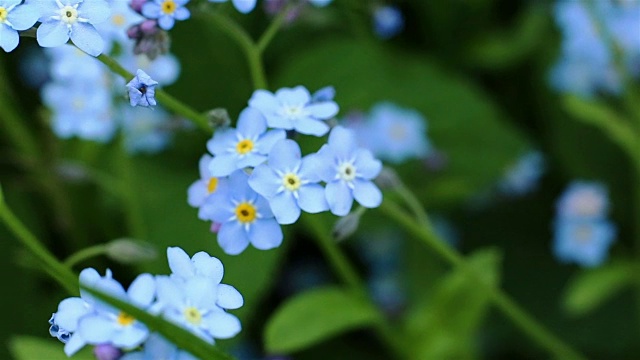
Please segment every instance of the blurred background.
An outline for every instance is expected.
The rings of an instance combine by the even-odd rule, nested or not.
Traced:
[[[356,127],[372,121],[374,107],[382,103],[417,113],[428,150],[394,160],[383,159],[425,206],[439,235],[462,254],[477,258],[480,273],[502,288],[551,331],[593,359],[636,359],[639,351],[638,246],[637,165],[617,136],[608,131],[607,121],[639,129],[640,2],[631,0],[557,1],[464,0],[396,1],[335,0],[323,8],[291,0],[295,9],[263,55],[269,90],[304,85],[312,92],[333,85],[340,110],[336,121]],[[64,133],[56,116],[67,103],[51,94],[52,84],[59,82],[61,56],[39,48],[33,38],[22,38],[18,49],[0,56],[0,178],[6,202],[60,260],[84,248],[122,238],[134,238],[151,243],[158,257],[130,265],[102,256],[80,263],[74,270],[90,266],[102,271],[109,267],[125,285],[141,272],[167,274],[166,246],[180,246],[190,254],[203,250],[221,259],[225,266],[224,283],[234,285],[245,297],[245,306],[234,312],[244,324],[240,336],[218,343],[241,359],[258,359],[281,354],[296,359],[388,359],[394,357],[365,326],[346,330],[284,354],[273,353],[274,346],[264,343],[264,328],[281,304],[306,291],[339,282],[304,222],[284,227],[284,245],[268,252],[250,248],[237,257],[223,254],[208,223],[198,220],[197,210],[187,204],[187,188],[199,178],[198,160],[206,151],[207,134],[160,109],[125,115],[116,104],[107,116],[114,129],[94,137],[90,130]],[[406,330],[417,359],[536,359],[548,356],[493,307],[474,282],[462,279],[449,265],[378,210],[364,212],[356,231],[339,243],[367,285],[372,298],[393,325]],[[172,58],[156,66],[155,73],[166,78],[164,90],[201,112],[224,107],[234,121],[254,91],[245,56],[235,42],[199,12],[216,11],[238,22],[257,39],[286,1],[259,1],[255,11],[242,16],[229,4],[193,4],[191,19],[176,24],[170,31]],[[0,226],[0,273],[3,289],[0,359],[17,355],[36,337],[50,345],[58,359],[63,347],[48,335],[48,320],[66,294],[4,228]],[[557,253],[558,200],[575,180],[603,186],[608,209],[606,220],[615,230],[596,263],[588,264]],[[323,140],[299,138],[304,153],[316,151]],[[330,235],[338,218],[329,214],[316,215]],[[111,93],[114,104],[127,101],[123,89]],[[147,117],[153,118],[132,131],[126,124]],[[640,150],[640,137],[632,136],[631,145]],[[89,87],[79,92],[88,96],[96,89]],[[88,65],[71,70],[71,78]]]

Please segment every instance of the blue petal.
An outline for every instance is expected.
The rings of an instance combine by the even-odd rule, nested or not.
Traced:
[[[249,176],[242,170],[238,170],[229,175],[229,183],[234,185],[230,189],[232,196],[235,200],[242,201],[247,201],[255,199],[259,195],[249,186],[248,181]]]
[[[315,154],[306,155],[304,164],[305,166],[304,173],[306,174],[314,171],[317,177],[318,177],[323,181],[328,183],[335,180],[337,173],[335,161],[335,156],[331,148],[326,144]]]
[[[70,357],[86,345],[86,342],[84,338],[78,333],[74,333],[65,345],[64,347],[64,351],[67,356]]]
[[[198,276],[187,279],[184,289],[184,295],[187,300],[187,302],[199,308],[208,309],[215,308],[216,304],[212,300],[216,298],[217,292],[217,284],[213,283],[209,278]]]
[[[97,56],[101,54],[104,48],[104,41],[93,25],[78,22],[73,25],[70,37],[74,44],[80,49],[93,56]]]
[[[143,324],[139,323],[134,324],[120,329],[112,336],[111,341],[113,345],[120,348],[124,348],[128,349],[137,347],[144,342],[147,338],[149,334],[149,330]]]
[[[298,86],[294,88],[283,88],[278,90],[275,95],[281,104],[301,105],[309,103],[311,96],[309,92],[304,86]]]
[[[256,0],[232,0],[232,2],[236,9],[240,12],[244,14],[246,14],[250,12],[255,8],[256,4]]]
[[[26,30],[34,26],[40,16],[39,12],[34,10],[32,6],[21,5],[16,7],[9,13],[8,18],[9,21],[12,25],[13,29],[21,31]]]
[[[87,343],[92,344],[99,344],[108,342],[116,331],[114,322],[96,314],[83,317],[79,322],[77,332],[80,333]]]
[[[209,195],[208,190],[208,182],[204,180],[198,180],[192,184],[188,189],[188,204],[193,207],[200,207],[205,201],[208,195]]]
[[[283,239],[283,234],[280,226],[275,219],[258,219],[249,230],[249,237],[252,245],[258,249],[263,250],[268,250],[280,246]]]
[[[147,1],[142,7],[142,15],[147,18],[152,19],[157,19],[162,14],[160,5],[152,1]]]
[[[185,20],[190,18],[190,13],[188,9],[184,7],[179,7],[181,8],[176,9],[173,15],[174,16],[176,20]]]
[[[207,147],[208,151],[214,155],[226,154],[230,152],[230,150],[235,152],[235,145],[238,141],[237,136],[237,131],[231,128],[227,128],[216,131],[212,139],[207,142]]]
[[[329,130],[329,126],[322,121],[314,119],[309,117],[305,117],[298,120],[294,122],[294,129],[299,132],[303,134],[317,136],[322,136],[326,134]]]
[[[19,41],[19,37],[18,32],[12,29],[4,24],[0,23],[0,45],[6,52],[10,52],[14,50],[18,45]]]
[[[216,304],[221,307],[225,309],[235,309],[239,308],[243,306],[243,298],[237,289],[232,286],[225,284],[219,284],[217,288],[217,299]]]
[[[325,190],[320,184],[308,184],[303,186],[298,190],[299,194],[298,200],[298,204],[303,211],[310,213],[316,213],[328,210],[329,206],[326,199]]]
[[[230,255],[237,255],[244,251],[249,244],[249,239],[246,232],[241,224],[236,221],[223,223],[218,233],[218,242],[224,252]]]
[[[236,166],[238,169],[242,169],[246,167],[254,167],[264,163],[268,160],[266,155],[251,153],[253,154],[248,154],[244,156],[239,156],[237,161]]]
[[[40,26],[38,27],[36,35],[38,44],[43,47],[55,47],[60,46],[66,43],[69,39],[69,30],[66,25],[62,22],[57,20],[49,20],[40,24]]]
[[[102,22],[107,20],[111,15],[111,7],[106,1],[102,0],[94,0],[90,1],[81,1],[78,7],[78,12],[80,17],[88,19],[90,24],[94,24]]]
[[[354,163],[354,167],[356,168],[356,172],[357,176],[365,179],[370,180],[378,176],[382,168],[382,164],[380,160],[374,158],[371,152],[365,149],[358,149],[356,152],[356,157]]]
[[[179,247],[167,247],[167,256],[168,264],[172,273],[177,275],[183,278],[187,278],[194,275],[194,267],[192,262],[188,255],[184,250]]]
[[[354,182],[353,197],[354,195],[355,200],[363,206],[369,208],[373,208],[377,207],[381,204],[382,200],[382,193],[374,183],[370,181],[365,180],[355,179]]]
[[[237,317],[222,311],[218,312],[214,312],[207,316],[204,320],[206,323],[209,332],[213,337],[223,339],[230,338],[236,335],[240,332],[241,328],[241,324]]]
[[[345,160],[352,156],[356,149],[357,149],[357,145],[355,135],[352,131],[341,126],[337,126],[333,128],[329,136],[328,143],[329,146],[337,157],[341,159]]]
[[[298,166],[301,159],[301,151],[299,146],[295,141],[288,139],[280,140],[274,144],[269,153],[268,161],[269,165],[272,169],[278,170],[283,172],[287,172],[291,171]]]
[[[267,155],[271,150],[274,144],[279,141],[286,138],[286,132],[283,130],[270,130],[263,134],[258,141],[257,146],[257,150],[259,153]]]
[[[339,109],[338,105],[332,101],[330,102],[325,102],[309,105],[305,107],[305,110],[309,111],[313,117],[320,119],[328,119],[334,117],[338,113]]]
[[[280,106],[279,102],[276,98],[271,92],[264,90],[256,90],[253,94],[248,103],[250,107],[256,108],[265,114],[272,113],[276,112]]]
[[[211,161],[209,165],[209,170],[212,176],[217,177],[221,177],[229,175],[237,169],[237,156],[230,154],[222,154],[214,157]]]
[[[158,23],[159,27],[165,30],[168,30],[172,29],[175,23],[175,19],[171,16],[165,15],[163,15],[158,18]]]
[[[323,167],[328,168],[319,163],[319,162],[323,161],[322,158],[317,156],[317,154],[309,154],[301,159],[300,168],[298,173],[300,177],[308,181],[313,182],[318,182],[322,180],[319,174],[319,168]],[[334,176],[336,172],[333,172],[330,176]]]
[[[156,288],[155,283],[155,278],[149,274],[145,273],[139,275],[131,284],[127,292],[128,297],[131,303],[141,308],[146,308],[150,306],[155,297]]]
[[[299,207],[290,191],[285,191],[269,199],[269,204],[272,211],[278,223],[283,225],[295,223],[298,219],[301,212]]]
[[[351,191],[344,181],[335,181],[327,183],[325,191],[326,198],[332,213],[338,216],[344,216],[348,214],[352,206],[353,201],[353,197]]]
[[[219,283],[222,279],[224,272],[224,268],[222,262],[216,258],[211,256],[205,252],[200,251],[193,256],[192,260],[197,271],[200,274],[207,277],[212,283]]]
[[[286,118],[280,115],[267,113],[265,114],[268,126],[272,128],[290,130],[294,128],[294,121],[288,118]]]
[[[265,197],[269,198],[273,196],[277,193],[279,188],[282,184],[282,180],[273,172],[269,166],[262,164],[264,165],[260,165],[254,169],[248,181],[251,188],[259,194]]]

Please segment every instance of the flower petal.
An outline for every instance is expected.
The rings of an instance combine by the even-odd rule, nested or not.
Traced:
[[[239,308],[243,306],[243,298],[239,291],[235,287],[225,284],[219,284],[217,288],[217,299],[216,304],[221,307],[225,309],[235,309]]]
[[[207,277],[211,282],[215,283],[219,283],[222,279],[224,272],[224,268],[222,262],[218,259],[211,256],[205,252],[200,251],[193,256],[192,260],[198,273],[203,275]]]
[[[249,239],[246,232],[240,223],[235,221],[222,224],[218,233],[218,243],[227,254],[236,255],[244,251],[249,244]]]
[[[298,190],[299,194],[298,200],[298,204],[303,211],[310,213],[316,213],[328,210],[329,209],[329,205],[326,199],[325,191],[324,187],[319,184],[308,184],[303,186]]]
[[[230,338],[236,335],[240,332],[241,328],[241,324],[237,317],[234,316],[225,312],[219,311],[221,312],[215,312],[206,317],[206,321],[209,332],[213,337],[223,339]]]
[[[356,200],[363,206],[369,208],[373,208],[377,207],[381,204],[382,200],[382,194],[378,187],[371,181],[356,179],[354,181],[355,185],[353,191],[353,195]]]
[[[335,181],[327,183],[325,190],[326,198],[332,213],[339,216],[344,216],[348,214],[352,206],[353,200],[353,196],[349,188],[344,181]]]
[[[268,250],[280,246],[283,239],[282,229],[275,219],[260,219],[255,221],[255,222],[251,227],[248,234],[252,245],[258,249],[263,250]]]
[[[38,44],[43,47],[55,47],[60,46],[66,43],[69,39],[69,31],[66,25],[64,25],[61,21],[53,20],[49,20],[41,23],[38,27],[36,35]]]
[[[169,266],[173,274],[175,274],[183,278],[188,278],[194,275],[195,271],[194,265],[188,255],[184,250],[179,247],[167,247],[167,257]]]
[[[301,211],[293,196],[293,194],[289,191],[284,191],[269,199],[269,204],[272,211],[278,223],[283,225],[288,224],[292,224],[296,222],[300,216]]]
[[[101,54],[104,48],[104,41],[94,26],[90,24],[77,22],[73,25],[70,37],[74,44],[80,49],[93,56],[97,56]]]

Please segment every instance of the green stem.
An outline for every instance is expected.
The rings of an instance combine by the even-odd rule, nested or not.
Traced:
[[[73,254],[66,259],[65,259],[63,263],[66,267],[71,268],[79,263],[84,261],[90,258],[102,255],[106,253],[107,248],[104,244],[100,244],[86,248],[85,248]]]
[[[262,64],[261,55],[261,51],[259,48],[246,31],[235,22],[228,18],[217,12],[207,12],[202,14],[207,16],[216,26],[234,40],[244,52],[248,63],[254,87],[254,89],[268,89],[266,78]],[[275,35],[276,28],[271,36]]]
[[[290,8],[285,8],[278,14],[265,31],[262,35],[257,42],[257,51],[262,55],[266,49],[273,39],[284,23],[289,12]]]
[[[41,262],[41,267],[49,274],[66,290],[71,294],[77,294],[77,279],[71,270],[63,265],[51,254],[13,213],[7,205],[4,200],[1,187],[0,190],[0,219],[23,245]]]
[[[177,114],[182,116],[191,121],[200,128],[209,134],[212,131],[207,117],[195,111],[190,107],[184,104],[161,89],[157,89],[155,93],[155,98],[166,108]],[[96,58],[108,67],[113,72],[117,74],[126,80],[130,80],[134,78],[134,74],[130,73],[125,69],[114,59],[104,54],[101,54]]]
[[[493,303],[524,333],[549,352],[559,359],[586,359],[581,355],[563,342],[523,310],[501,290],[490,286],[478,279],[478,286],[484,286],[491,297]],[[434,234],[432,230],[419,224],[396,204],[387,199],[380,207],[381,211],[401,225],[408,231],[421,240],[456,268],[467,269],[465,259]],[[476,278],[476,274],[469,270],[467,275]]]
[[[146,239],[146,229],[144,219],[142,215],[143,213],[139,199],[139,193],[136,189],[135,175],[133,170],[134,165],[130,155],[126,151],[122,140],[119,145],[120,151],[120,161],[118,162],[120,169],[119,193],[125,208],[128,229],[131,235],[137,239]]]

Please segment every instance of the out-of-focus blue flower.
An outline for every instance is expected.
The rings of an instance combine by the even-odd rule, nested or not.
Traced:
[[[608,211],[609,203],[607,191],[604,185],[600,183],[583,181],[574,181],[564,192],[557,203],[557,212],[559,216],[565,219],[602,219],[606,217]]]
[[[260,165],[254,169],[249,180],[250,187],[267,199],[278,223],[283,224],[291,224],[298,220],[301,210],[311,213],[316,213],[328,210],[328,205],[324,193],[324,188],[319,184],[320,180],[308,157],[302,158],[300,148],[296,142],[292,140],[285,139],[276,143],[271,150],[268,157],[268,163]]]
[[[240,12],[244,14],[246,14],[250,12],[255,8],[257,0],[231,0],[235,8]],[[227,2],[229,0],[209,0],[210,2],[219,3]]]
[[[199,167],[200,179],[194,182],[188,189],[188,204],[193,207],[200,208],[205,202],[208,197],[216,191],[218,190],[220,183],[220,178],[212,176],[209,170],[209,164],[213,157],[205,153],[199,160]]]
[[[426,157],[432,148],[426,136],[427,124],[426,119],[418,112],[414,110],[400,107],[388,102],[384,102],[373,106],[367,121],[355,132],[359,143],[371,150],[376,157],[394,163],[400,163],[409,159]]]
[[[322,120],[327,120],[333,117],[337,114],[339,109],[337,104],[332,101],[319,101],[313,102],[309,92],[304,86],[298,86],[294,88],[284,88],[280,89],[274,94],[265,90],[256,90],[249,101],[249,106],[259,110],[267,119],[268,126],[275,128],[279,128],[289,130],[295,130],[300,133],[317,136],[322,136],[328,132],[329,126]]]
[[[385,5],[375,7],[373,14],[373,23],[374,33],[379,37],[383,39],[388,39],[396,35],[402,31],[404,27],[404,18],[399,8],[395,6]]]
[[[127,353],[119,360],[160,360],[158,359],[167,360],[198,360],[196,357],[184,351],[180,350],[172,343],[168,341],[158,333],[152,333],[146,342],[145,342],[143,351]]]
[[[96,360],[118,360],[122,358],[123,352],[119,348],[109,344],[101,344],[94,347],[93,351],[94,357],[95,355]]]
[[[170,118],[169,114],[161,109],[156,109],[156,111],[148,111],[148,109],[134,108],[126,105],[121,107],[121,117],[120,121],[123,131],[125,148],[130,154],[143,153],[153,154],[164,150],[170,143],[172,136],[169,126]]]
[[[251,108],[246,108],[241,112],[237,125],[237,129],[227,128],[216,131],[212,139],[208,141],[207,148],[214,156],[209,165],[209,170],[211,175],[217,177],[227,176],[237,169],[242,169],[246,167],[254,167],[266,161],[267,155],[275,142],[285,138],[286,134],[283,130],[273,130],[267,131],[267,126],[265,118],[258,110]]]
[[[120,64],[126,69],[130,71],[142,70],[150,76],[154,80],[166,86],[173,84],[179,77],[181,69],[179,61],[173,54],[163,54],[156,57],[152,60],[145,54],[135,55],[132,46],[123,50],[121,54],[117,58]]]
[[[513,166],[509,167],[498,185],[501,192],[505,194],[518,196],[526,194],[535,189],[545,169],[544,158],[541,152],[535,151],[530,151],[521,157]]]
[[[381,162],[373,157],[369,150],[358,148],[354,133],[344,127],[338,126],[331,131],[328,141],[316,154],[308,156],[317,170],[318,175],[326,184],[325,195],[332,213],[339,216],[344,216],[349,213],[354,199],[364,207],[371,208],[379,206],[382,201],[382,193],[372,181],[380,172],[382,168]]]
[[[87,343],[95,345],[102,344],[110,344],[120,348],[133,348],[143,343],[149,335],[149,331],[145,325],[128,314],[98,300],[94,305],[95,312],[84,316],[79,321],[77,331]],[[150,307],[155,297],[155,278],[149,274],[142,274],[135,279],[126,292],[121,284],[112,278],[101,278],[91,286],[96,289],[144,310]]]
[[[19,42],[19,36],[18,31],[26,30],[32,27],[37,21],[39,17],[38,10],[34,4],[21,4],[22,0],[0,0],[0,47],[6,52],[10,52],[16,48]]]
[[[157,105],[155,98],[155,88],[158,84],[158,82],[154,80],[142,70],[138,69],[134,78],[126,85],[128,90],[130,105],[135,106],[139,105],[145,107]]]
[[[586,267],[592,267],[600,265],[606,259],[609,248],[615,239],[616,233],[616,227],[607,220],[586,219],[582,220],[559,219],[555,225],[555,239],[553,248],[556,256],[559,260],[566,263],[573,262]]]
[[[334,98],[336,93],[335,88],[332,86],[327,86],[318,90],[314,93],[312,94],[311,98],[311,102],[314,103],[324,102],[329,101],[333,101]]]
[[[185,6],[190,0],[151,0],[142,5],[142,14],[149,19],[157,19],[159,27],[165,30],[169,30],[173,28],[176,20],[182,21],[187,19],[191,16],[189,11]]]
[[[255,247],[261,250],[267,250],[280,246],[283,239],[283,233],[272,212],[266,199],[253,190],[248,183],[248,175],[241,170],[237,170],[229,176],[229,183],[234,185],[228,187],[226,191],[213,193],[207,201],[212,201],[216,206],[207,207],[205,215],[207,219],[221,224],[218,234],[218,243],[227,254],[235,255],[241,253],[250,243]]]
[[[334,0],[307,0],[313,5],[319,7],[323,7],[328,5]]]
[[[127,35],[127,31],[130,27],[143,21],[145,19],[141,15],[133,10],[129,4],[129,1],[114,0],[110,0],[111,14],[107,20],[96,25],[96,28],[105,41],[106,45],[105,52],[109,52],[115,43],[122,45],[123,48],[127,49],[133,47],[133,42]]]
[[[47,48],[45,52],[51,60],[50,73],[51,77],[54,81],[74,84],[81,83],[91,83],[89,84],[103,83],[106,76],[105,68],[98,60],[75,47],[71,45],[64,45],[53,48]]]
[[[105,0],[43,0],[38,2],[40,9],[40,25],[37,30],[37,40],[40,46],[47,47],[55,47],[64,45],[70,38],[77,47],[93,56],[98,56],[104,50],[104,42],[94,25],[107,20],[110,15],[110,6]]]

